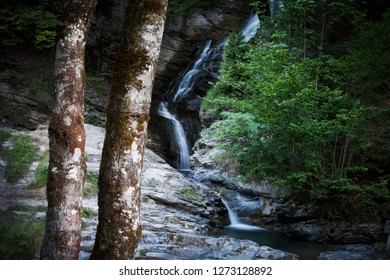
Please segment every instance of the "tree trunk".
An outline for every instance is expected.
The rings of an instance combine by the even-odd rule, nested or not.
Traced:
[[[159,54],[166,14],[167,0],[140,0],[136,1],[129,1],[123,31],[122,40],[117,53],[107,114],[106,136],[103,151],[99,177],[99,221],[95,243],[90,259],[133,259],[141,236],[140,215],[140,178],[143,161],[144,149],[147,138],[147,126],[149,115],[153,82]]]
[[[64,26],[57,45],[55,61],[56,91],[56,101],[49,128],[50,150],[50,157],[47,188],[48,209],[46,219],[46,228],[44,240],[41,250],[41,259],[78,259],[80,246],[82,190],[84,184],[86,167],[84,155],[85,141],[84,118],[84,55],[88,29],[97,0],[87,0],[79,1],[65,1]]]

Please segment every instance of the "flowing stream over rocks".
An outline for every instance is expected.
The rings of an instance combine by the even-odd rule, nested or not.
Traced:
[[[246,218],[263,208],[264,199],[259,188],[253,192],[245,191],[244,185],[236,181],[233,185],[231,178],[221,176],[222,172],[213,166],[207,154],[198,159],[198,151],[191,157],[193,169],[188,177],[179,172],[150,150],[146,148],[142,179],[141,216],[143,235],[137,251],[137,259],[298,259],[385,259],[373,246],[366,244],[328,246],[319,248],[317,244],[292,239],[272,230],[264,230],[270,226],[263,226],[259,223],[254,223],[256,218]],[[47,204],[45,196],[45,189],[32,189],[27,186],[33,177],[36,161],[27,175],[15,184],[4,183],[4,177],[0,178],[1,186],[0,207],[1,211],[14,211],[18,214],[26,214],[24,211],[10,209],[28,206],[40,209]],[[97,223],[97,194],[83,198],[83,208],[90,214],[83,218],[82,241],[80,259],[88,259],[94,243]],[[105,132],[103,128],[85,124],[87,136],[86,147],[88,172],[98,173]],[[41,153],[48,149],[47,127],[27,133],[36,138]],[[229,226],[228,211],[222,201],[223,196],[230,208],[237,216],[236,225]],[[44,219],[45,212],[34,211],[36,219]],[[0,175],[3,175],[5,162],[1,160]],[[2,147],[7,148],[10,142],[5,142]],[[208,169],[209,175],[204,167],[208,161]]]
[[[188,136],[189,127],[198,133],[201,128],[193,128],[193,115],[184,117],[179,114],[185,108],[197,113],[201,99],[196,93],[186,100],[190,93],[189,88],[200,87],[192,82],[198,79],[193,74],[202,75],[199,67],[204,68],[207,61],[208,71],[215,73],[226,39],[217,44],[207,41],[199,49],[193,61],[180,77],[186,77],[187,73],[186,86],[177,96],[173,90],[165,100],[159,100],[156,107],[159,114],[178,132],[182,148],[174,146],[173,150],[183,150],[175,158],[179,169],[188,171],[188,177],[171,166],[164,159],[146,148],[142,180],[141,215],[143,233],[137,254],[137,259],[318,259],[382,259],[387,257],[370,244],[358,244],[380,242],[384,234],[390,235],[390,221],[385,226],[378,224],[367,224],[351,226],[347,224],[333,225],[330,229],[327,223],[313,220],[312,208],[290,209],[287,202],[277,199],[285,190],[274,188],[265,182],[243,183],[238,176],[228,170],[223,170],[214,160],[221,152],[212,139],[201,139],[196,145],[194,154],[190,156],[194,139]],[[15,184],[8,183],[4,178],[5,161],[0,157],[0,210],[24,214],[24,211],[14,210],[20,206],[38,207],[46,205],[45,189],[31,189],[27,187],[29,183],[34,177],[34,171],[38,163],[33,164],[28,174]],[[82,249],[79,259],[88,259],[95,239],[98,208],[96,194],[83,198],[83,207],[90,214],[83,218]],[[98,174],[105,130],[102,128],[86,124],[87,139],[86,146],[88,172]],[[36,138],[41,152],[48,150],[47,127],[27,133]],[[248,22],[255,28],[259,26],[258,17],[253,14]],[[37,219],[44,219],[45,212],[34,212]],[[324,246],[316,244],[326,241],[340,245]],[[3,83],[1,87],[6,94],[12,91]],[[282,8],[281,1],[274,0],[276,7]],[[9,148],[11,142],[7,141],[2,145],[5,149]],[[171,48],[167,48],[164,58],[168,58]],[[230,216],[237,219],[232,222],[228,217],[230,209]],[[98,109],[103,112],[105,106],[101,104]],[[169,82],[159,82],[161,88]],[[247,28],[246,31],[253,33],[254,28]],[[95,98],[91,102],[96,110]],[[198,15],[193,21],[203,18]],[[162,141],[155,141],[158,145],[162,145]],[[224,196],[226,205],[221,201]],[[10,131],[14,134],[21,131]],[[40,119],[33,123],[41,123]],[[189,51],[182,51],[187,55]],[[157,121],[158,126],[163,126]]]
[[[206,186],[188,178],[170,166],[162,159],[150,150],[146,148],[142,181],[142,196],[141,217],[143,229],[143,233],[137,254],[137,259],[297,259],[296,255],[271,248],[267,246],[259,246],[256,242],[225,236],[215,237],[209,236],[208,232],[215,227],[218,222],[221,210],[221,204],[220,197]],[[2,194],[0,198],[0,208],[4,211],[15,206],[43,206],[47,205],[44,188],[33,191],[27,187],[28,183],[33,177],[36,162],[32,167],[28,175],[15,184],[1,184]],[[97,202],[97,195],[83,198],[83,208],[88,209],[89,215],[83,218],[83,226],[80,259],[88,259],[93,246],[96,231],[98,207]],[[88,172],[96,173],[99,167],[105,132],[103,128],[90,125],[85,125],[87,136],[86,147]],[[48,149],[47,128],[38,130],[27,133],[36,138],[42,152]],[[36,218],[41,220],[45,217],[45,212],[36,212]],[[3,174],[4,164],[1,164],[0,174]],[[0,182],[4,182],[2,177]]]
[[[385,250],[378,249],[382,243],[390,228],[390,224],[385,228],[380,224],[348,224],[344,222],[334,222],[315,219],[311,209],[303,207],[292,208],[288,200],[279,197],[289,197],[285,190],[270,186],[267,182],[258,182],[254,181],[245,183],[226,163],[217,163],[224,151],[218,148],[219,143],[211,138],[200,138],[194,148],[194,153],[191,158],[192,171],[189,176],[196,181],[206,185],[222,197],[229,213],[229,220],[224,222],[224,226],[216,229],[209,234],[216,236],[229,236],[241,239],[254,241],[259,244],[268,246],[295,254],[301,259],[388,259],[389,257]]]

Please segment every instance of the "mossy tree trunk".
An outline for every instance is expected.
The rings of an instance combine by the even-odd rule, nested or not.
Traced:
[[[147,138],[147,126],[149,115],[153,82],[159,54],[166,14],[168,0],[140,0],[136,1],[129,1],[123,31],[122,40],[118,49],[114,69],[110,99],[107,111],[106,136],[103,151],[99,177],[99,221],[95,243],[90,259],[133,259],[141,236],[140,215],[140,177],[143,163],[144,149]]]
[[[96,4],[96,0],[85,0],[79,1],[64,1],[64,25],[60,35],[56,50],[55,65],[56,87],[56,101],[49,128],[50,150],[50,157],[47,190],[48,209],[47,211],[45,236],[40,255],[42,259],[78,259],[80,246],[82,195],[82,190],[85,178],[85,171],[86,167],[84,155],[85,143],[84,116],[84,78],[85,74],[84,63],[84,57],[87,34],[94,9]]]

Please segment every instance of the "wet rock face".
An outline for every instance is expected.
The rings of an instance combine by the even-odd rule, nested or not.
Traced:
[[[173,165],[177,156],[175,152],[175,145],[169,137],[169,125],[157,113],[157,109],[161,101],[168,101],[170,88],[180,80],[180,76],[191,63],[207,40],[211,40],[211,50],[216,49],[219,42],[226,38],[232,31],[241,28],[245,23],[250,13],[250,6],[242,0],[220,0],[215,7],[203,10],[194,10],[182,15],[169,14],[165,27],[161,51],[153,89],[152,117],[149,123],[150,139],[149,146],[166,160]],[[202,98],[210,87],[209,82],[214,80],[210,72],[217,71],[218,57],[216,56],[212,63],[207,61],[209,69],[200,71],[197,81],[190,96],[176,104],[175,115],[182,125],[191,148],[197,139],[202,128],[199,112]]]
[[[173,260],[177,259],[184,260],[200,260],[204,259],[219,260],[232,260],[236,259],[243,260],[255,260],[259,259],[272,260],[290,260],[299,258],[296,255],[271,248],[267,246],[258,246],[255,242],[247,240],[240,240],[228,237],[223,237],[217,238],[202,236],[163,233],[163,232],[144,232],[137,254],[137,259],[164,259]]]
[[[137,251],[136,259],[297,259],[295,255],[264,246],[260,246],[251,241],[225,237],[212,237],[207,233],[212,229],[213,220],[217,214],[214,205],[219,198],[205,186],[187,178],[170,166],[161,158],[150,150],[145,149],[144,166],[142,175],[141,216],[143,231],[142,238]],[[104,129],[86,124],[88,160],[87,164],[89,172],[98,172],[101,153],[104,140]],[[82,250],[80,258],[84,259],[88,258],[94,242],[97,223],[96,218],[85,219],[85,228],[82,233]],[[97,214],[98,209],[96,197],[84,199],[83,204]]]
[[[158,67],[155,80],[154,93],[159,98],[163,97],[172,80],[187,66],[205,41],[212,40],[215,45],[226,37],[231,32],[244,24],[249,14],[250,8],[244,1],[238,0],[222,0],[213,8],[205,10],[195,10],[183,15],[169,14],[166,23]]]

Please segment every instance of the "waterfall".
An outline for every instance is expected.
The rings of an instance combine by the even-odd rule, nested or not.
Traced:
[[[185,171],[190,170],[189,160],[190,154],[190,148],[183,128],[179,120],[170,112],[169,107],[176,107],[178,102],[188,97],[192,93],[194,86],[198,80],[200,74],[203,69],[203,65],[211,53],[210,49],[211,45],[211,40],[208,40],[198,52],[193,62],[184,72],[179,78],[179,80],[168,92],[166,96],[168,97],[168,102],[164,102],[159,103],[158,114],[170,121],[172,126],[173,140],[177,147],[177,157],[176,166],[178,170]],[[168,106],[168,103],[172,106]]]
[[[176,108],[179,102],[189,97],[193,92],[195,86],[198,81],[203,69],[207,69],[214,76],[218,75],[215,64],[217,64],[223,50],[227,43],[227,38],[218,44],[213,50],[211,47],[212,41],[210,40],[206,41],[203,46],[198,52],[194,60],[179,77],[177,82],[170,87],[165,96],[167,101],[159,104],[157,111],[160,116],[170,120],[172,131],[172,139],[177,147],[178,151],[177,150],[176,168],[183,171],[191,170],[190,169],[189,159],[191,150],[189,146],[187,138],[183,128],[180,122],[170,110],[173,108],[176,112]],[[259,19],[256,13],[252,13],[246,25],[241,31],[244,37],[244,42],[248,41],[255,35],[260,23]]]
[[[254,12],[253,12],[241,32],[244,37],[243,42],[247,42],[255,36],[258,28],[259,28],[260,24],[260,21],[257,14]]]
[[[177,120],[175,116],[170,113],[168,109],[168,102],[162,102],[159,104],[158,111],[159,115],[169,120],[172,125],[172,128],[174,140],[177,145],[178,150],[177,163],[177,168],[182,171],[190,170],[189,159],[190,155],[189,148],[186,136],[181,123]]]
[[[227,209],[228,211],[229,218],[231,225],[234,225],[241,224],[241,222],[238,217],[234,212],[229,206],[227,202],[224,198],[221,198],[221,200]]]
[[[266,229],[259,227],[249,225],[245,224],[242,223],[239,218],[230,207],[227,201],[222,197],[221,200],[225,206],[228,211],[229,218],[230,222],[230,225],[227,227],[231,229],[242,230],[248,231],[249,230],[263,230],[267,231]]]
[[[191,93],[194,86],[198,79],[200,73],[202,69],[203,64],[208,57],[210,53],[211,40],[208,40],[203,47],[199,52],[191,68],[186,72],[185,72],[178,85],[175,93],[172,99],[173,102],[176,103],[187,97]]]

